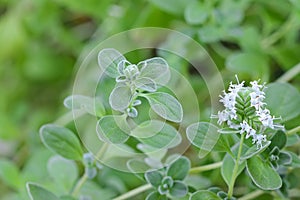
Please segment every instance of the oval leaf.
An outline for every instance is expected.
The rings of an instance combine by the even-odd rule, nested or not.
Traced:
[[[118,67],[118,65],[121,61],[126,60],[124,56],[121,53],[114,49],[110,48],[106,49],[104,49],[99,52],[98,57],[98,63],[101,69],[103,69],[105,73],[109,76],[113,78],[115,78],[119,76]]]
[[[214,193],[210,191],[204,190],[200,190],[196,192],[191,195],[190,200],[207,200],[205,199],[209,200],[207,199],[212,200],[221,200],[221,198],[220,198]]]
[[[192,124],[186,130],[188,140],[194,145],[199,148],[206,151],[210,152],[213,149],[217,142],[220,136],[220,133],[218,132],[218,128],[214,125],[210,123],[206,122],[200,122]]]
[[[109,115],[111,116],[105,116],[103,117],[98,121],[96,129],[99,137],[103,141],[112,143],[117,144],[126,142],[130,136],[126,133],[129,133],[129,129],[124,118],[124,116],[115,116]]]
[[[126,86],[119,86],[115,88],[114,88],[109,97],[109,102],[111,107],[115,110],[120,111],[124,111],[129,106],[132,96],[132,95],[130,87]]]
[[[170,190],[169,192],[171,196],[176,197],[178,198],[183,197],[188,193],[188,188],[183,182],[179,181],[174,181],[174,185],[173,186]]]
[[[65,159],[59,156],[55,156],[51,158],[50,158],[48,162],[47,167],[49,174],[56,184],[63,188],[67,193],[70,188],[71,188],[78,177],[78,169],[76,164],[74,161]]]
[[[142,77],[140,78],[139,78],[134,82],[137,88],[141,89],[145,91],[151,92],[155,92],[157,89],[156,83],[151,79],[150,78]]]
[[[268,142],[265,142],[261,148],[257,148],[257,146],[255,145],[251,147],[246,151],[244,155],[241,156],[241,160],[245,160],[250,158],[264,151],[271,143],[271,141],[266,141]]]
[[[296,117],[300,114],[300,94],[299,92],[296,88],[291,85],[287,83],[272,83],[267,85],[267,87],[265,91],[265,96],[266,96],[265,100],[267,108],[271,111],[272,115],[274,115],[277,117],[282,117],[282,121],[287,121]]]
[[[247,165],[247,170],[252,180],[255,184],[255,185],[264,190],[274,190],[279,189],[282,185],[282,181],[278,173],[270,166],[268,162],[264,162],[259,156],[255,156],[247,160],[246,167]]]
[[[21,184],[21,182],[19,170],[15,164],[13,162],[2,158],[0,161],[0,178],[6,185],[11,187],[17,190],[18,189],[20,188]]]
[[[150,125],[152,125],[151,129],[147,129],[144,133],[146,134],[142,135],[141,136],[141,131],[139,135],[137,132],[143,130],[143,124],[148,122],[146,122],[142,123],[142,126],[138,126],[137,128],[133,130],[133,133],[140,142],[148,146],[153,147],[156,149],[160,149],[171,148],[178,145],[181,141],[182,140],[181,136],[174,127],[166,123],[157,120],[153,120]],[[151,127],[151,126],[145,126],[147,127]]]
[[[156,92],[158,93],[144,94],[146,95],[142,95],[148,100],[151,107],[159,116],[170,121],[176,122],[178,123],[182,121],[183,116],[183,112],[181,104],[174,97],[169,94],[160,92]]]
[[[195,25],[202,24],[208,18],[210,11],[210,9],[206,6],[205,2],[192,2],[188,4],[185,10],[184,15],[185,19],[188,24]]]
[[[45,189],[37,184],[33,183],[27,183],[26,185],[27,191],[29,195],[31,200],[59,200],[59,198],[51,192]]]
[[[163,178],[162,174],[158,171],[157,170],[155,171],[151,170],[153,171],[149,171],[145,173],[145,177],[146,181],[152,185],[152,186],[157,187],[161,184]]]
[[[186,157],[182,156],[170,164],[167,169],[167,175],[172,177],[174,181],[175,180],[182,180],[187,176],[191,166],[190,160]]]
[[[49,124],[42,126],[40,130],[40,136],[42,141],[47,148],[56,153],[68,159],[80,160],[82,157],[83,153],[80,142],[75,134],[70,130],[64,127],[52,124]]]
[[[224,180],[229,187],[231,181],[233,168],[234,168],[235,162],[232,157],[228,154],[226,154],[223,160],[223,163],[221,169],[221,174]],[[241,162],[239,165],[238,171],[236,176],[237,176],[242,172],[245,167],[245,162]]]

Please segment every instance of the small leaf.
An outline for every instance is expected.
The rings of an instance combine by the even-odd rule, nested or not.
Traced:
[[[241,160],[245,160],[250,158],[264,151],[271,143],[271,141],[266,141],[268,142],[265,142],[261,148],[257,148],[256,145],[252,146],[247,150],[245,154],[241,156]]]
[[[130,135],[126,134],[130,132],[128,125],[125,120],[123,116],[118,116],[108,115],[110,116],[105,116],[100,119],[97,124],[97,128],[96,128],[98,135],[101,140],[115,144],[124,143],[128,140],[129,136]]]
[[[220,133],[218,132],[218,128],[214,125],[207,122],[200,122],[192,124],[186,129],[186,131],[188,140],[194,145],[197,147],[201,149],[209,152],[213,149],[217,142],[220,136]]]
[[[151,170],[153,171],[148,171],[145,173],[145,177],[146,181],[152,185],[152,186],[157,187],[161,184],[163,178],[162,174],[159,171],[155,170],[156,171]]]
[[[153,57],[155,58],[148,59],[139,63],[138,66],[143,65],[143,66],[140,71],[140,77],[152,79],[156,84],[160,85],[164,85],[169,81],[170,77],[170,72],[168,64],[163,58],[159,57]]]
[[[113,78],[115,78],[119,76],[118,68],[117,68],[119,63],[124,60],[126,60],[124,56],[121,53],[114,49],[110,48],[106,49],[104,49],[99,52],[98,57],[98,63],[101,69],[103,69],[105,73],[109,76]]]
[[[131,90],[130,87],[126,86],[119,86],[115,88],[114,88],[109,97],[109,101],[110,105],[114,110],[121,111],[121,112],[125,110],[129,106],[132,96]]]
[[[204,23],[208,17],[210,13],[210,9],[208,7],[205,3],[206,2],[200,2],[194,1],[190,3],[189,3],[185,9],[184,16],[187,23],[192,25],[196,25]]]
[[[223,160],[223,163],[221,169],[221,174],[224,180],[229,187],[231,181],[232,175],[232,171],[234,167],[235,163],[235,162],[232,157],[228,154],[226,154]],[[245,163],[246,164],[243,160],[241,163],[239,163],[238,171],[236,176],[237,176],[242,172],[245,167]]]
[[[134,82],[135,84],[138,89],[141,89],[148,92],[155,92],[157,89],[156,83],[151,79],[150,78],[142,77],[137,79]]]
[[[268,162],[264,162],[259,156],[255,156],[249,159],[248,159],[246,164],[248,173],[249,173],[250,177],[255,184],[255,185],[264,190],[274,190],[279,189],[282,185],[282,181],[278,173],[272,168]]]
[[[65,107],[72,110],[74,109],[77,110],[83,110],[90,114],[94,115],[99,117],[104,115],[105,113],[105,109],[100,99],[96,98],[96,99],[91,98],[91,97],[80,95],[72,95],[65,98],[64,103]]]
[[[286,165],[291,164],[292,160],[292,157],[290,153],[286,151],[281,151],[279,155],[278,165],[279,164],[280,165]]]
[[[171,14],[178,15],[182,15],[183,13],[183,11],[186,5],[186,0],[166,0],[162,1],[158,0],[149,0],[150,2],[156,6],[164,11],[169,13]]]
[[[0,161],[0,178],[4,184],[13,188],[17,190],[19,189],[22,183],[20,176],[19,170],[15,164],[11,161],[1,158]]]
[[[287,83],[270,83],[272,84],[268,84],[266,89],[265,90],[265,96],[266,96],[265,100],[267,107],[271,112],[271,113],[277,117],[282,117],[282,121],[287,121],[296,117],[300,114],[300,94],[298,90],[293,86]]]
[[[214,193],[210,191],[204,190],[200,190],[196,192],[191,195],[190,200],[221,200],[221,198],[220,198]]]
[[[295,168],[300,168],[300,157],[296,154],[292,152],[289,152],[289,154],[290,154],[292,159],[291,166]]]
[[[67,192],[73,185],[75,181],[78,177],[78,170],[77,166],[75,162],[71,160],[67,160],[59,156],[53,156],[53,157],[49,159],[47,166],[47,167],[49,174],[56,184],[63,188]]]
[[[148,100],[151,107],[159,116],[170,121],[176,122],[178,123],[182,121],[183,116],[183,112],[181,104],[174,97],[169,94],[160,92],[155,93],[147,94],[142,95]]]
[[[49,124],[42,126],[40,130],[40,136],[42,141],[47,148],[56,153],[68,159],[80,160],[82,157],[83,153],[80,142],[75,134],[70,130],[64,127],[52,124]]]
[[[204,26],[200,28],[198,32],[198,36],[200,40],[201,41],[207,43],[216,42],[220,40],[225,33],[224,32],[222,29],[214,25],[209,24],[209,25]]]
[[[149,166],[142,160],[140,159],[136,159],[135,158],[128,160],[128,162],[126,164],[128,168],[130,171],[131,172],[135,174],[139,173],[143,173],[148,170],[149,170]]]
[[[182,156],[170,164],[167,169],[167,175],[173,178],[173,180],[182,180],[187,176],[191,166],[190,160],[186,157]]]
[[[146,200],[167,200],[167,196],[165,195],[161,195],[157,192],[155,191],[153,192],[152,192],[149,194],[148,195],[146,198]]]
[[[182,139],[181,136],[174,127],[166,123],[156,120],[152,120],[149,125],[148,121],[144,122],[132,131],[132,135],[136,137],[140,142],[151,147],[153,147],[156,149],[164,149],[171,148],[176,146],[180,143]]]
[[[253,78],[258,77],[262,77],[266,74],[268,74],[269,69],[268,62],[265,57],[259,54],[250,53],[246,53],[242,52],[243,53],[235,53],[228,57],[226,61],[226,67],[231,71],[235,73],[242,73],[247,74],[253,77]],[[263,79],[267,79],[267,76],[266,78]]]
[[[284,132],[280,130],[278,131],[277,131],[273,137],[272,137],[270,146],[268,147],[271,149],[272,149],[277,146],[279,149],[283,149],[281,148],[285,147],[287,141],[287,137],[285,133],[286,132]]]
[[[179,197],[184,197],[188,192],[188,188],[183,182],[179,181],[174,181],[173,187],[171,187],[170,191],[169,189],[169,194],[174,197],[181,198]]]
[[[45,189],[37,184],[33,183],[27,183],[26,185],[27,191],[29,195],[31,200],[59,200],[59,198],[51,192]]]

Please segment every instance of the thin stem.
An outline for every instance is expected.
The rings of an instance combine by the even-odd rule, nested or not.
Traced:
[[[79,179],[74,188],[71,194],[74,197],[76,197],[78,194],[80,190],[84,184],[88,179],[87,175],[84,173],[82,177]],[[95,157],[95,161],[94,162],[102,157],[106,151],[109,145],[108,143],[104,143],[103,145],[97,153]]]
[[[285,134],[289,135],[292,135],[298,133],[296,132],[300,132],[300,126],[299,126],[297,127],[296,127],[286,132],[288,133]]]
[[[241,137],[241,139],[238,151],[237,158],[236,158],[234,167],[230,182],[228,192],[228,197],[230,200],[231,196],[232,198],[233,192],[235,181],[236,180],[239,166],[240,158],[242,151],[243,144],[244,140],[244,135],[246,134],[242,134]]]
[[[117,197],[112,200],[123,200],[128,199],[136,195],[152,188],[152,185],[148,184],[144,185],[143,185],[128,192],[123,194],[123,195]]]
[[[254,191],[250,193],[249,193],[246,195],[238,199],[241,200],[250,200],[255,198],[263,194],[265,192],[261,190],[257,190],[255,191]]]
[[[275,81],[279,82],[287,82],[289,81],[300,73],[300,63],[299,63],[286,72],[280,77]]]
[[[215,163],[202,166],[191,168],[189,172],[190,174],[199,173],[205,171],[207,171],[218,168],[222,166],[222,162],[219,162]]]
[[[268,37],[263,40],[262,42],[262,46],[265,48],[269,47],[270,46],[276,42],[288,32],[293,26],[296,20],[294,19],[296,18],[291,15],[287,21],[275,32]]]

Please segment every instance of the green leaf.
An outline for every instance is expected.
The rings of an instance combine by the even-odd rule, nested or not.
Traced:
[[[192,124],[191,125],[187,127],[186,131],[188,140],[194,145],[202,150],[209,152],[213,149],[217,142],[220,136],[220,133],[218,132],[218,128],[214,125],[210,123],[206,122],[200,122]]]
[[[221,198],[220,198],[214,193],[210,191],[204,190],[200,190],[196,192],[191,195],[190,200],[221,200]]]
[[[176,122],[178,123],[182,121],[183,116],[183,112],[181,104],[177,101],[178,100],[169,94],[161,92],[155,92],[157,93],[146,94],[142,95],[148,100],[151,107],[159,116],[170,121]]]
[[[296,134],[292,134],[294,135],[288,135],[287,138],[286,147],[292,146],[299,142],[300,142],[300,139],[298,135]]]
[[[136,87],[145,91],[150,92],[155,92],[157,89],[156,83],[151,79],[150,78],[142,77],[137,79],[136,79],[134,83],[135,83]]]
[[[277,117],[282,117],[282,121],[287,121],[296,117],[300,114],[300,94],[298,90],[293,86],[287,83],[272,83],[267,85],[267,87],[265,91],[265,97],[266,95],[265,101],[267,105],[267,107],[271,112],[271,114],[276,116]]]
[[[264,162],[259,156],[255,156],[247,160],[246,164],[248,173],[249,173],[250,177],[255,184],[255,185],[264,190],[274,190],[279,189],[282,185],[282,181],[278,173],[272,168],[268,162]]]
[[[179,181],[174,181],[173,187],[171,187],[170,191],[169,189],[169,194],[174,197],[181,198],[179,197],[184,197],[188,192],[188,188],[183,182]]]
[[[283,149],[281,148],[285,147],[287,140],[287,138],[286,133],[280,130],[278,131],[277,131],[273,137],[272,137],[270,146],[268,147],[271,149],[272,149],[277,146],[279,149]]]
[[[207,19],[209,15],[211,10],[209,8],[205,3],[206,2],[195,2],[197,1],[189,3],[185,10],[184,15],[186,22],[191,25],[198,25],[204,23]]]
[[[266,142],[265,142],[261,148],[257,148],[257,146],[256,145],[252,146],[241,156],[241,160],[246,160],[262,152],[268,147],[270,146],[271,142],[272,141],[268,141]]]
[[[80,142],[75,134],[70,130],[64,127],[52,124],[48,124],[43,126],[42,126],[40,130],[40,136],[42,141],[47,148],[56,153],[68,159],[81,160],[83,153]]]
[[[285,151],[281,151],[279,155],[279,157],[278,164],[281,165],[286,165],[291,164],[292,160],[292,154],[291,156],[290,152]]]
[[[167,199],[166,195],[160,195],[158,192],[154,191],[155,192],[152,192],[149,194],[148,195],[146,198],[146,200],[167,200]]]
[[[187,176],[191,166],[190,160],[186,157],[182,156],[170,164],[167,169],[167,175],[173,178],[173,180],[182,180]]]
[[[12,188],[18,190],[20,187],[22,183],[22,181],[20,175],[19,170],[15,164],[11,161],[1,158],[0,161],[0,178],[3,182],[3,183]]]
[[[27,191],[29,195],[31,200],[58,200],[60,199],[51,192],[45,189],[37,184],[33,183],[27,183],[26,185]]]
[[[230,147],[228,141],[228,140],[225,135],[220,135],[219,139],[218,140],[213,149],[215,151],[223,152],[227,152],[231,153]]]
[[[150,167],[146,164],[144,160],[140,159],[136,159],[135,158],[128,160],[128,162],[126,164],[131,173],[137,174],[138,173],[143,173],[148,170],[149,170]]]
[[[161,184],[163,177],[161,173],[159,171],[155,170],[155,172],[153,169],[152,171],[148,171],[145,173],[145,177],[146,181],[152,185],[152,186],[157,187]]]
[[[130,131],[128,125],[124,116],[120,116],[108,115],[110,116],[105,116],[103,117],[98,121],[96,130],[100,139],[106,142],[109,142],[115,144],[124,143],[129,139],[129,135],[128,134]]]
[[[58,199],[63,200],[77,200],[73,197],[68,195],[63,195],[65,196],[62,196]]]
[[[242,53],[235,53],[228,57],[226,61],[226,67],[231,71],[238,74],[243,73],[251,76],[252,78],[263,77],[263,80],[267,80],[268,78],[269,67],[266,58],[259,54],[240,52]]]
[[[293,152],[289,152],[289,154],[290,154],[292,159],[291,166],[295,168],[300,168],[300,157],[296,154]]]
[[[111,107],[115,110],[123,112],[129,105],[132,97],[132,93],[130,87],[126,86],[119,86],[115,88],[114,88],[109,97],[109,102]]]
[[[65,107],[72,110],[74,109],[77,110],[83,110],[88,113],[99,117],[104,115],[105,113],[105,109],[99,98],[96,98],[94,99],[90,97],[82,95],[72,95],[65,98],[64,103]]]
[[[49,174],[56,184],[63,188],[67,193],[70,188],[71,188],[78,177],[78,170],[77,166],[75,162],[71,160],[67,160],[59,156],[55,156],[49,159],[47,167]]]
[[[147,78],[153,80],[156,84],[161,85],[166,85],[170,78],[170,72],[168,64],[163,58],[159,57],[153,57],[155,58],[148,59],[139,63],[138,66],[141,65],[143,65],[143,67],[141,68],[139,77]]]
[[[232,175],[232,171],[234,167],[235,163],[235,162],[232,157],[228,154],[226,154],[223,160],[223,163],[221,169],[221,174],[224,180],[229,187],[231,181]],[[238,171],[236,176],[237,176],[242,172],[245,167],[245,164],[247,164],[243,161],[240,162],[242,163],[239,163]]]
[[[201,41],[207,43],[216,42],[220,40],[225,33],[224,32],[221,28],[214,25],[210,25],[209,23],[209,25],[201,27],[201,28],[198,32],[198,36],[200,40]]]
[[[132,131],[131,135],[135,137],[142,143],[154,148],[158,149],[162,149],[171,148],[176,146],[182,141],[181,136],[174,127],[166,123],[156,120],[152,120],[150,121],[146,121],[142,123],[138,126]]]
[[[159,8],[166,12],[176,15],[182,15],[183,13],[183,11],[186,5],[186,1],[184,0],[166,0],[162,1],[158,0],[149,0],[150,2]]]
[[[106,74],[111,77],[114,78],[118,77],[120,75],[117,68],[118,67],[118,63],[124,60],[126,60],[124,56],[121,53],[114,49],[110,48],[106,49],[104,49],[99,52],[98,57],[98,63],[101,69],[103,69]]]

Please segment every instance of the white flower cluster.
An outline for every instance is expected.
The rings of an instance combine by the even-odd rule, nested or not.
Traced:
[[[267,103],[263,102],[265,98],[265,94],[263,90],[266,88],[264,84],[260,85],[258,81],[250,82],[251,87],[244,86],[244,81],[240,83],[237,77],[237,84],[233,84],[231,81],[228,92],[223,91],[223,96],[220,95],[220,102],[224,104],[225,109],[223,111],[219,111],[217,116],[213,116],[214,118],[218,118],[218,124],[220,125],[226,122],[229,127],[236,130],[240,131],[240,134],[246,133],[246,139],[252,137],[252,142],[256,144],[258,148],[262,148],[263,142],[267,142],[266,135],[263,134],[267,128],[276,129],[283,129],[284,127],[278,124],[274,124],[274,120],[280,119],[270,115],[270,111],[265,107]],[[252,107],[253,113],[251,118],[245,114],[239,117],[237,113],[246,113],[243,111],[250,108],[248,107]],[[242,96],[246,99],[242,108],[237,106],[237,100],[238,96]],[[246,104],[249,99],[252,104]],[[257,121],[253,121],[253,118],[259,119]]]

